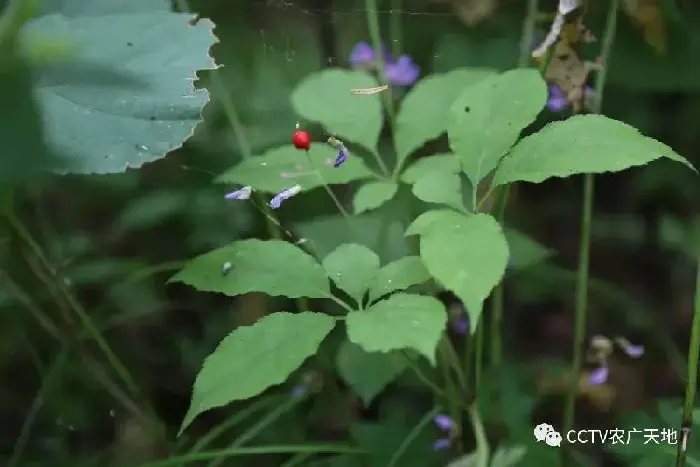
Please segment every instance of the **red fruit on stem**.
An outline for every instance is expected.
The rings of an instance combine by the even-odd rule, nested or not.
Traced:
[[[297,129],[293,134],[292,138],[292,142],[296,149],[310,150],[311,138],[310,134],[306,131]]]

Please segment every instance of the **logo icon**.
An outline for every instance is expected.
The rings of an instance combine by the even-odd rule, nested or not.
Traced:
[[[546,423],[541,423],[534,428],[534,435],[537,442],[541,442],[544,441],[548,446],[555,447],[560,447],[562,439],[562,437],[560,433],[554,429],[554,427]]]

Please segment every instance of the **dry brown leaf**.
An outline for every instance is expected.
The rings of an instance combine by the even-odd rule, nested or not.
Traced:
[[[623,0],[622,5],[622,9],[643,32],[644,38],[647,43],[652,46],[657,53],[661,54],[666,53],[668,37],[661,9],[658,0]]]
[[[554,47],[553,53],[545,74],[545,77],[548,82],[554,84],[560,88],[567,97],[575,113],[578,113],[581,109],[584,93],[584,89],[589,73],[592,71],[601,69],[603,65],[601,60],[594,62],[581,60],[578,54],[566,39],[562,38]]]

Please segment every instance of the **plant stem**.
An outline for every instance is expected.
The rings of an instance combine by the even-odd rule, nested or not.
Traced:
[[[379,16],[377,0],[364,0],[364,6],[371,44],[379,60],[377,68],[380,82],[380,85],[386,85],[390,84],[387,79],[385,69],[386,61],[387,57],[385,57],[382,45],[379,23]],[[390,93],[381,93],[390,122],[394,122],[394,111]]]
[[[387,60],[383,51],[379,23],[379,16],[377,0],[364,0],[364,9],[366,13],[366,19],[372,46],[378,59],[377,68],[380,85],[390,85],[386,76],[385,67]],[[391,92],[380,93],[389,121],[393,125],[395,118],[395,114]],[[383,174],[388,177],[391,173],[379,153],[377,148],[373,148],[372,153]],[[400,47],[399,38],[395,37],[396,43],[396,47]],[[396,33],[401,31],[391,30]]]
[[[501,334],[501,324],[503,319],[504,307],[504,293],[503,280],[496,287],[493,293],[491,305],[490,338],[491,347],[490,366],[491,370],[497,370],[501,365],[503,353]],[[523,24],[521,40],[521,50],[518,61],[518,67],[522,68],[527,66],[530,62],[531,55],[530,44],[532,43],[537,20],[539,6],[537,0],[528,0],[526,16]],[[503,227],[505,223],[505,215],[508,199],[512,189],[510,185],[507,185],[498,191],[500,195],[494,206],[499,224]]]
[[[220,450],[188,454],[181,456],[175,456],[168,459],[163,459],[142,464],[137,467],[172,467],[173,464],[180,463],[186,464],[221,458],[257,455],[307,453],[322,454],[326,453],[353,454],[361,455],[366,453],[363,450],[345,445],[329,444],[322,444],[318,445],[275,445],[231,448]]]
[[[272,411],[263,417],[253,426],[240,436],[236,438],[229,448],[238,448],[254,438],[269,426],[280,418],[284,414],[298,405],[306,399],[305,395],[299,396],[301,397],[290,396],[289,400],[282,404]],[[216,467],[226,458],[220,457],[212,460],[208,465],[208,467]]]
[[[58,277],[55,269],[44,254],[43,251],[24,224],[18,219],[14,213],[9,213],[7,217],[10,224],[20,237],[27,245],[49,274],[51,279],[55,282],[56,286],[72,310],[79,318],[86,331],[92,338],[103,353],[109,363],[126,386],[132,396],[137,397],[140,393],[137,385],[124,365],[113,351],[104,337],[94,323],[87,312],[73,295],[67,288],[62,278]]]
[[[482,318],[477,324],[476,334],[475,357],[474,388],[475,394],[478,394],[481,386],[483,371],[484,357],[483,359],[484,341],[484,330],[485,324]]]
[[[484,426],[475,403],[468,411],[471,424],[474,430],[476,445],[476,460],[475,467],[487,467],[489,462],[490,454],[490,449]]]
[[[700,358],[700,242],[698,242],[698,257],[695,288],[693,316],[691,330],[691,334],[688,355],[688,368],[686,382],[685,398],[681,426],[681,435],[684,439],[690,436],[689,431],[693,421],[693,413],[694,401],[697,390],[698,367]],[[682,442],[679,439],[676,460],[676,467],[683,467],[686,463],[686,457],[687,453]],[[688,430],[687,434],[684,430]]]
[[[573,428],[575,416],[575,405],[579,387],[579,382],[582,360],[582,351],[585,334],[588,290],[590,236],[593,206],[594,188],[594,174],[585,174],[582,206],[578,269],[577,274],[572,368],[572,381],[567,395],[562,432],[566,433]],[[619,0],[611,0],[606,22],[606,27],[602,42],[601,56],[606,66],[598,72],[595,84],[595,91],[596,97],[593,112],[600,113],[612,45],[615,39],[617,17],[619,9]],[[566,449],[562,449],[561,465],[565,465]]]
[[[436,408],[425,414],[409,433],[401,444],[394,453],[391,458],[386,467],[393,467],[398,464],[401,457],[411,444],[425,427],[438,413],[440,409]]]
[[[227,91],[226,87],[221,78],[219,68],[211,71],[209,76],[212,85],[216,88],[215,95],[219,96],[219,99],[223,107],[225,116],[238,144],[241,155],[244,160],[252,158],[252,148],[248,140],[239,117],[235,106]],[[269,206],[261,197],[260,193],[254,192],[253,197],[257,205],[261,205],[265,219],[267,229],[270,237],[278,240],[282,239],[282,233],[280,227],[273,221],[271,210]],[[295,302],[299,311],[304,311],[309,309],[309,303],[307,299],[303,298],[297,298]],[[186,2],[183,0],[179,0],[180,7],[184,11],[188,11]]]

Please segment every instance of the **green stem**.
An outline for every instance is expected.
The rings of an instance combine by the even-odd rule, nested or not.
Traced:
[[[12,226],[23,241],[27,244],[42,265],[51,276],[57,287],[72,310],[79,318],[84,328],[96,343],[105,356],[107,360],[126,386],[132,396],[137,397],[140,392],[137,385],[124,365],[111,348],[106,340],[92,320],[87,312],[67,288],[62,278],[57,277],[55,269],[44,254],[43,251],[24,224],[12,213],[7,216],[11,226]]]
[[[188,450],[188,454],[200,452],[206,448],[217,438],[230,429],[264,408],[269,407],[280,400],[276,397],[268,397],[262,398],[256,401],[249,406],[237,412],[232,416],[228,418],[223,422],[217,425],[209,431],[196,442],[192,448]]]
[[[438,413],[440,409],[436,408],[423,416],[419,422],[409,433],[401,444],[394,453],[391,458],[386,467],[394,467],[411,444],[418,437],[420,433],[425,427]]]
[[[238,144],[241,155],[244,160],[252,158],[252,148],[248,140],[234,104],[220,75],[219,68],[210,72],[210,79],[211,83],[215,89],[214,94],[218,96],[224,110],[224,114]],[[253,198],[255,203],[262,206],[269,237],[282,240],[282,233],[278,225],[273,221],[271,209],[268,204],[264,201],[259,193],[253,192]],[[299,311],[304,311],[309,309],[309,304],[307,299],[303,298],[297,298],[295,302]],[[186,1],[180,0],[179,4],[181,9],[188,11]]]
[[[390,5],[391,10],[390,15],[389,35],[391,40],[391,53],[395,59],[399,57],[401,53],[402,35],[402,24],[401,24],[403,12],[402,11],[402,0],[391,0]]]
[[[475,394],[478,394],[481,386],[483,371],[484,357],[483,359],[484,341],[484,322],[481,318],[477,324],[476,334],[475,353],[474,379],[475,383],[474,387],[475,389]]]
[[[301,465],[308,460],[313,457],[315,453],[298,453],[293,457],[279,467],[295,467]]]
[[[25,419],[19,436],[7,465],[9,467],[15,467],[21,458],[30,436],[31,430],[45,399],[46,395],[50,393],[56,383],[56,380],[62,369],[68,354],[68,350],[64,347],[51,366],[42,383],[42,386],[34,400],[30,409]]]
[[[475,403],[468,411],[471,424],[474,430],[476,446],[476,459],[475,467],[487,467],[489,463],[490,453],[490,448],[483,424]]]
[[[318,445],[275,445],[231,448],[220,450],[189,454],[159,460],[142,464],[137,467],[171,467],[175,464],[180,463],[186,464],[229,457],[235,457],[257,455],[280,454],[312,453],[315,454],[354,454],[361,455],[366,453],[363,450],[344,445],[324,444]]]
[[[274,410],[269,413],[265,416],[257,423],[236,439],[230,446],[231,449],[238,448],[253,439],[269,426],[278,420],[282,415],[291,410],[307,399],[303,396],[299,397],[290,396],[288,401],[280,405]],[[225,458],[221,457],[212,460],[208,465],[208,467],[217,467]]]
[[[380,85],[390,85],[387,79],[385,70],[386,58],[383,53],[379,23],[377,0],[364,0],[364,6],[371,44],[379,60],[377,66]],[[390,122],[393,124],[395,120],[395,115],[392,100],[392,94],[389,92],[382,92],[380,94]],[[381,157],[377,148],[373,148],[372,152],[382,172],[385,176],[389,176],[390,172],[386,164]]]
[[[501,325],[503,320],[504,306],[504,289],[502,280],[496,287],[493,293],[491,305],[490,338],[491,349],[490,362],[490,367],[494,372],[500,368],[503,355],[503,348],[501,336]],[[538,0],[528,0],[526,16],[523,25],[521,39],[521,50],[518,61],[518,67],[521,68],[527,67],[530,62],[531,56],[530,44],[532,44],[539,9]],[[499,224],[503,227],[505,223],[505,215],[508,199],[512,189],[510,185],[507,185],[500,190],[500,196],[496,203],[495,208]]]
[[[593,207],[594,185],[594,174],[585,174],[582,207],[579,252],[579,262],[577,274],[575,315],[574,320],[574,335],[572,369],[572,381],[567,396],[564,415],[563,428],[564,434],[573,428],[575,416],[575,404],[578,393],[586,322],[588,288],[590,237]],[[610,54],[616,33],[616,24],[619,7],[619,0],[611,0],[606,22],[606,26],[602,42],[601,55],[605,67],[597,73],[595,85],[596,98],[593,113],[600,113]],[[562,449],[561,465],[565,465],[566,449]]]
[[[693,316],[690,341],[688,355],[688,367],[686,383],[685,398],[681,426],[681,436],[689,437],[691,433],[684,433],[684,430],[690,430],[693,420],[693,413],[694,401],[697,390],[698,367],[700,358],[700,242],[698,242],[698,260],[696,276]],[[686,463],[687,452],[679,440],[676,461],[676,467],[683,467]]]
[[[437,396],[441,397],[446,401],[454,403],[465,409],[468,407],[460,400],[456,400],[449,394],[428,378],[406,352],[398,352],[403,357],[409,368],[413,371],[420,381],[434,392]]]

